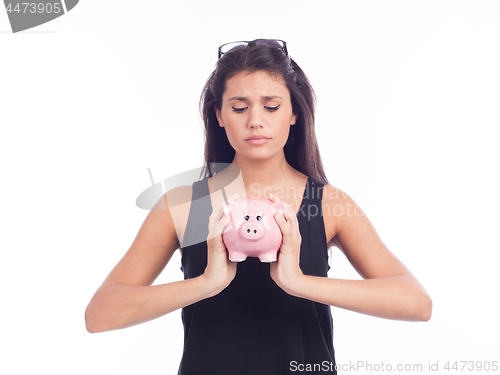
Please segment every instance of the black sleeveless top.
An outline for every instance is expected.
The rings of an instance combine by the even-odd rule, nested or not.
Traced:
[[[182,319],[184,326],[184,349],[178,375],[274,375],[318,372],[336,374],[333,343],[333,323],[329,306],[289,295],[276,285],[270,275],[270,263],[260,263],[259,258],[248,258],[237,265],[236,276],[227,288],[217,295],[182,308]],[[322,186],[308,179],[300,209],[297,215],[302,240],[300,252],[300,268],[304,274],[326,277],[329,268],[326,238],[322,213]],[[193,244],[183,247],[181,261],[185,279],[196,277],[204,273],[207,263],[207,252],[208,220],[212,210],[207,179],[193,183],[193,195],[183,244]]]

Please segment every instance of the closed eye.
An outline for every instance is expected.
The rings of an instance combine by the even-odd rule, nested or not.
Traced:
[[[249,107],[232,107],[233,111],[237,113],[243,113]],[[272,112],[276,111],[279,109],[280,105],[278,105],[274,107],[266,106],[264,107],[267,111]]]
[[[242,113],[249,107],[242,107],[240,108],[232,107],[233,111],[237,113]]]
[[[270,107],[266,106],[265,108],[270,112],[273,112],[277,110],[279,110],[277,109],[281,106],[279,105],[278,105],[274,107]]]

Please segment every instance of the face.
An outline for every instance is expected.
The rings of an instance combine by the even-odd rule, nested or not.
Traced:
[[[242,72],[227,80],[226,87],[222,100],[222,106],[220,111],[216,109],[216,114],[219,122],[219,126],[224,127],[229,141],[236,152],[236,158],[243,157],[251,159],[266,159],[283,153],[283,148],[288,138],[290,127],[296,123],[296,117],[293,113],[289,91],[281,77],[274,77],[264,71],[259,71],[254,73]]]

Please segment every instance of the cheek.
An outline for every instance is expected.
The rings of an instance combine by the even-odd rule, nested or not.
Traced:
[[[280,129],[282,134],[287,134],[289,133],[291,124],[289,116],[282,116],[284,117],[280,119],[280,125],[281,123]]]
[[[234,120],[231,115],[229,115],[225,114],[222,118],[222,122],[224,127],[226,131],[226,133],[234,133],[235,128],[237,127],[237,123]]]
[[[219,120],[219,124],[226,128],[233,128],[237,123],[237,118],[235,118],[234,113],[231,109],[231,111],[223,109],[220,116],[221,116],[222,124]]]
[[[234,138],[233,133],[229,127],[225,127],[224,130],[225,128],[226,135],[230,143],[233,144],[233,142]]]
[[[237,131],[235,128],[235,123],[226,117],[224,117],[223,124],[224,124],[223,128],[225,132],[227,138],[232,147],[234,148],[234,144],[237,138],[237,134],[236,136]]]
[[[216,116],[220,127],[228,127],[233,121],[231,114],[232,116],[232,111],[229,110],[227,106],[223,104],[221,108],[221,110],[216,112]]]

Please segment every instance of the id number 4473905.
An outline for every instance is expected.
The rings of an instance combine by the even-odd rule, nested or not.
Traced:
[[[451,362],[453,361],[447,361],[443,368],[448,371],[498,371],[499,367],[498,366],[498,361],[457,361]]]
[[[57,14],[63,11],[60,6],[60,3],[54,2],[56,3],[18,3],[13,6],[13,4],[9,2],[6,6],[7,13],[55,13]]]

